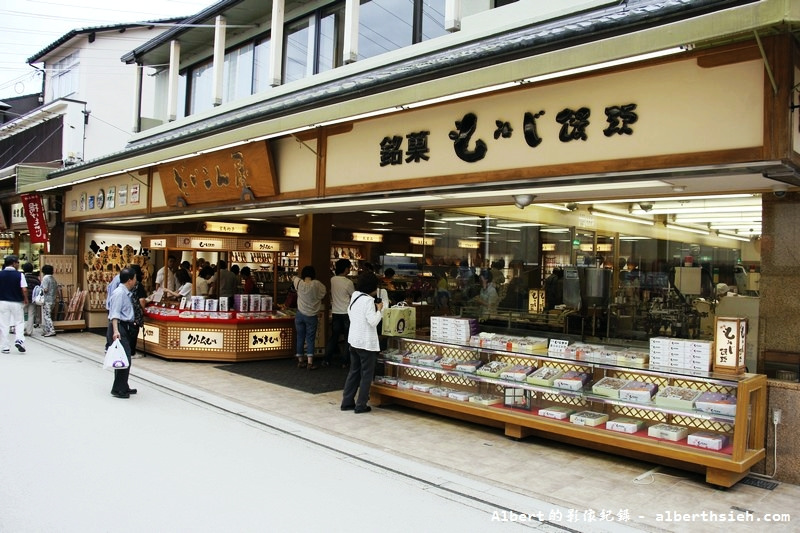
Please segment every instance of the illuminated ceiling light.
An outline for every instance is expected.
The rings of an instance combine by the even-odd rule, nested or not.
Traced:
[[[424,219],[425,224],[426,223],[439,224],[445,224],[446,226],[447,222],[446,221],[433,219]]]
[[[499,228],[512,228],[533,227],[540,227],[544,225],[540,223],[532,223],[527,222],[523,223],[498,223],[496,226]]]
[[[709,230],[704,230],[686,227],[678,225],[668,223],[664,225],[669,229],[677,230],[687,232],[694,233],[702,235],[709,235]]]
[[[610,184],[606,182],[600,183],[601,182],[578,185],[560,185],[536,187],[524,189],[511,189],[507,190],[501,189],[489,191],[484,190],[480,191],[469,191],[454,193],[440,193],[440,198],[453,199],[484,198],[488,196],[511,196],[527,194],[533,194],[535,195],[553,193],[571,192],[571,193],[613,189],[616,190],[638,188],[643,188],[664,187],[669,185],[664,182],[659,180],[646,180],[648,181],[614,183]]]
[[[395,211],[383,210],[367,210],[364,212],[377,215],[382,214],[393,214],[394,212]]]
[[[545,229],[540,229],[540,232],[545,233],[566,233],[570,231],[569,228],[543,228]]]
[[[533,205],[536,207],[540,207],[562,211],[566,211],[568,212],[573,210],[567,208],[564,204],[542,203],[538,203]]]
[[[717,233],[717,236],[722,238],[741,241],[745,242],[749,242],[751,238],[747,237],[744,237],[740,236],[721,233]]]
[[[584,201],[576,202],[580,204],[611,204],[620,203],[625,204],[643,202],[641,201],[658,202],[664,202],[668,201],[675,202],[683,202],[695,200],[731,199],[736,198],[754,198],[754,194],[737,193],[737,194],[706,195],[692,196],[662,197],[616,199],[608,200]]]
[[[446,217],[442,217],[442,221],[451,222],[469,221],[482,220],[482,218],[477,216],[450,216]]]
[[[589,209],[589,213],[595,216],[622,221],[652,226],[654,225],[654,221],[639,218],[630,216],[611,213],[598,210],[594,209]]]
[[[369,224],[380,225],[391,225],[394,223],[387,221],[368,221]]]

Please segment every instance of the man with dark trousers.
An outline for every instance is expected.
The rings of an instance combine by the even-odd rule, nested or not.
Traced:
[[[125,268],[120,271],[120,284],[111,294],[108,300],[109,321],[107,331],[107,344],[111,345],[115,340],[119,339],[125,351],[129,365],[126,369],[115,369],[115,376],[111,391],[112,396],[119,398],[129,398],[131,394],[136,394],[138,390],[129,388],[128,380],[131,360],[138,330],[134,323],[135,317],[132,299],[133,295],[132,291],[137,282],[134,271],[129,268]]]
[[[18,271],[19,261],[16,255],[9,255],[4,258],[3,268],[0,272],[0,350],[4,353],[10,353],[8,338],[11,325],[15,327],[15,347],[20,352],[25,352],[24,337],[24,310],[23,306],[28,304],[27,283],[22,273]]]

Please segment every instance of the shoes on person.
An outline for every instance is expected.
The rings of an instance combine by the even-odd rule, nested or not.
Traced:
[[[372,410],[370,405],[369,407],[367,404],[367,406],[359,407],[355,407],[353,411],[357,414],[370,412]]]
[[[129,388],[128,390],[128,394],[133,395],[133,394],[137,394],[138,390],[134,388]]]
[[[346,411],[355,410],[355,405],[353,404],[349,405],[341,405],[340,408],[341,411]]]
[[[111,395],[117,398],[120,398],[125,399],[130,397],[130,394],[126,392],[111,391]]]
[[[319,365],[315,364],[308,364],[306,368],[310,371],[319,369],[320,368]]]
[[[2,353],[6,354],[10,353],[10,349],[8,348],[2,348],[2,350],[0,350]]]
[[[51,332],[43,334],[44,337],[49,337],[54,336],[57,334],[54,332]]]
[[[18,351],[22,353],[26,352],[26,350],[24,344],[21,340],[19,340],[15,342],[15,346]]]
[[[306,362],[302,360],[298,360],[297,367],[300,368],[305,368],[307,367],[307,363]]]

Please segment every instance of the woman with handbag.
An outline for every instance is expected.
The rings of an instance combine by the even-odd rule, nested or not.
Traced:
[[[43,265],[42,270],[43,277],[41,283],[45,298],[42,307],[42,335],[46,337],[55,336],[56,332],[53,323],[52,317],[53,309],[56,303],[56,299],[58,288],[58,284],[53,275],[54,270],[52,265]]]

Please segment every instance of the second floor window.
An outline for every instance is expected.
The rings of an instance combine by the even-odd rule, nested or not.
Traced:
[[[71,95],[78,91],[79,69],[79,55],[77,50],[52,65],[49,69],[49,88],[50,96],[49,101],[51,101]]]
[[[359,58],[364,59],[431,39],[447,33],[444,27],[445,0],[362,0],[359,18]]]

